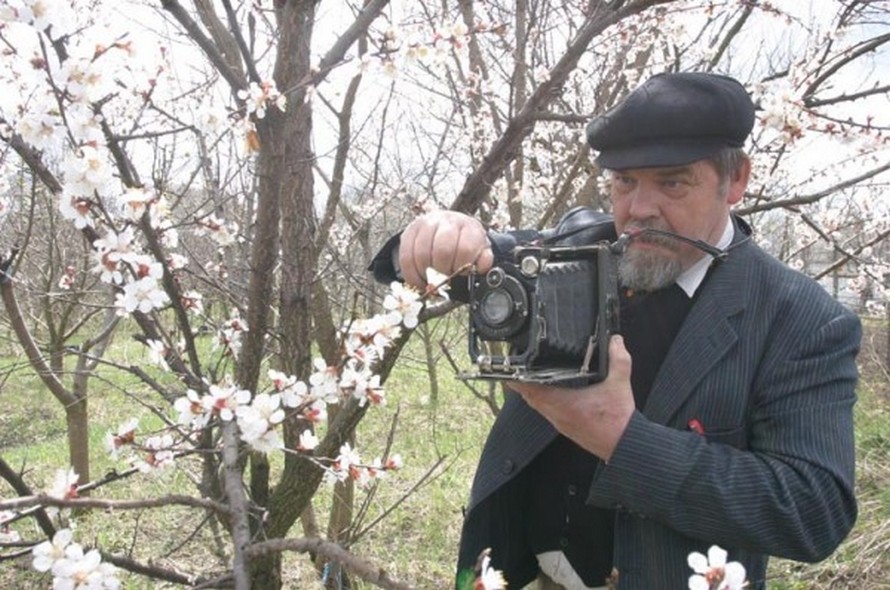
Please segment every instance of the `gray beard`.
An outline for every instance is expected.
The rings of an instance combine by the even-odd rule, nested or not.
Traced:
[[[682,265],[679,260],[662,256],[652,252],[628,250],[619,258],[618,271],[621,286],[641,291],[653,291],[667,287],[673,284],[683,271]]]

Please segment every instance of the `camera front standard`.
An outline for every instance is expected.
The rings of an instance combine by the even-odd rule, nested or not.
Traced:
[[[476,371],[464,374],[465,378],[527,381],[545,383],[582,384],[600,381],[608,374],[608,345],[610,335],[618,330],[618,297],[616,255],[608,242],[580,246],[525,246],[516,248],[512,261],[502,263],[483,273],[470,275],[469,352]]]

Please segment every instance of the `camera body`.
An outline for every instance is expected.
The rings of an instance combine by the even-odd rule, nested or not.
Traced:
[[[558,240],[554,246],[516,246],[510,260],[501,261],[486,273],[471,275],[469,281],[469,353],[477,372],[465,376],[470,378],[523,381],[575,385],[600,381],[607,376],[609,337],[619,329],[617,257],[611,244],[606,239],[593,243],[573,233],[574,239]]]

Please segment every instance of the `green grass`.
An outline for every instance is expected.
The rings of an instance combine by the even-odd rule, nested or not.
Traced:
[[[381,481],[363,521],[366,525],[398,503],[397,507],[350,548],[355,554],[386,569],[391,576],[420,588],[450,588],[462,514],[479,454],[493,418],[489,410],[464,387],[444,361],[438,364],[440,387],[438,404],[429,402],[429,379],[416,336],[387,383],[387,405],[370,411],[357,432],[357,446],[367,461],[383,453],[393,420],[397,419],[392,451],[403,455],[405,468]],[[890,390],[886,373],[876,367],[881,354],[875,346],[862,354],[863,379],[856,411],[860,518],[852,535],[830,559],[815,565],[773,560],[770,572],[771,588],[781,590],[845,588],[870,589],[890,588]],[[196,511],[173,507],[161,510],[107,512],[94,510],[77,516],[77,539],[86,545],[98,544],[105,550],[194,574],[220,572],[229,556],[226,534],[201,526],[203,516]],[[49,484],[54,469],[67,465],[67,446],[63,409],[17,358],[0,359],[0,372],[7,376],[0,390],[0,454],[15,468],[25,467],[25,480],[37,491]],[[96,477],[116,467],[104,451],[102,442],[106,432],[131,417],[139,417],[141,428],[158,428],[162,423],[145,404],[164,407],[155,395],[135,396],[135,377],[104,369],[90,388],[92,476]],[[151,497],[176,492],[193,493],[201,469],[197,460],[182,461],[180,470],[132,478],[102,489],[95,497],[120,498]],[[0,588],[50,588],[51,580],[30,570],[28,558],[0,564]],[[318,588],[312,565],[305,555],[285,555],[286,588]],[[145,363],[142,347],[119,340],[113,352],[126,362]],[[325,524],[332,490],[324,485],[313,502],[320,526]],[[126,589],[175,588],[136,575],[124,575]],[[15,526],[26,539],[39,539],[39,533],[30,521],[19,521]],[[424,484],[411,491],[440,459],[443,463]],[[0,497],[12,497],[9,488],[0,482]],[[362,590],[374,587],[358,580],[353,587]],[[356,506],[364,500],[366,492],[357,491]],[[19,361],[15,372],[4,371]],[[302,534],[297,525],[291,536]]]

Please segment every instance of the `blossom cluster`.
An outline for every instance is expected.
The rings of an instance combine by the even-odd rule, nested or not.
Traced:
[[[804,110],[800,100],[794,95],[790,88],[785,87],[772,91],[761,91],[762,95],[760,102],[762,113],[760,117],[761,122],[764,127],[778,131],[784,143],[792,143],[803,136],[805,129],[805,123],[803,117]]]
[[[35,546],[32,551],[34,569],[40,572],[50,572],[53,576],[53,590],[116,590],[121,587],[116,568],[111,564],[104,562],[98,550],[94,549],[87,551],[78,543],[73,542],[73,532],[69,529],[60,529],[51,540],[45,541]]]
[[[383,405],[386,399],[379,375],[374,372],[375,365],[404,328],[415,328],[425,299],[447,298],[447,278],[431,270],[427,276],[432,286],[424,294],[396,282],[384,302],[385,312],[370,318],[351,321],[342,330],[341,358],[332,366],[320,358],[314,359],[312,372],[306,382],[273,368],[268,371],[269,390],[255,393],[242,388],[227,378],[217,383],[208,383],[202,392],[190,389],[173,403],[177,424],[186,435],[219,422],[236,422],[242,440],[255,451],[266,453],[284,449],[280,426],[288,415],[298,418],[313,426],[327,421],[327,407],[352,397],[360,404]],[[172,465],[184,444],[169,433],[156,434],[137,441],[137,421],[133,418],[106,435],[106,448],[112,456],[119,459],[126,453],[131,465],[146,473]],[[401,467],[401,458],[397,455],[364,463],[354,449],[345,444],[336,459],[317,458],[317,463],[326,469],[328,481],[341,481],[350,477],[364,487],[387,471]],[[241,334],[248,328],[236,314],[220,333],[228,353],[237,354]],[[310,427],[300,435],[293,451],[311,453],[320,443]],[[166,368],[167,347],[162,341],[148,340],[149,356],[154,363]]]
[[[444,63],[445,59],[454,51],[461,54],[465,52],[472,35],[489,32],[499,33],[503,31],[504,26],[479,20],[471,28],[461,21],[436,27],[431,34],[425,27],[413,27],[401,28],[393,26],[382,32],[378,40],[378,52],[364,54],[358,64],[359,73],[374,71],[395,79],[405,68],[419,62],[435,65]]]
[[[690,553],[687,558],[687,563],[694,573],[688,579],[688,590],[743,590],[747,585],[745,568],[740,562],[727,562],[728,552],[717,545],[713,545],[709,548],[707,555],[697,552]],[[468,580],[462,583],[463,575],[459,576],[458,590],[505,590],[508,586],[502,572],[493,568],[491,564],[491,549],[486,549],[480,554],[476,567],[475,576],[472,580],[472,585],[467,585]]]
[[[143,473],[152,473],[174,465],[176,454],[181,448],[170,433],[155,434],[145,437],[145,441],[137,441],[138,420],[131,419],[119,426],[117,430],[108,432],[105,437],[105,448],[113,459],[121,459],[125,452],[131,466]]]
[[[321,463],[326,467],[325,480],[331,484],[351,479],[364,489],[390,470],[399,470],[403,464],[401,456],[397,454],[385,460],[378,457],[369,464],[363,463],[359,453],[346,442],[339,450],[339,455],[333,461]]]

